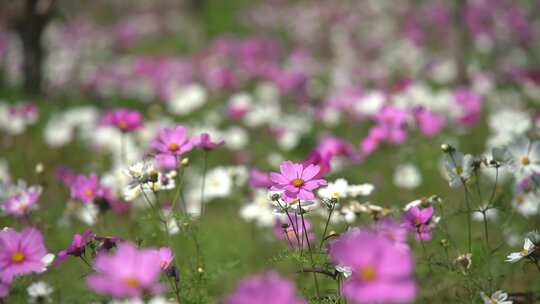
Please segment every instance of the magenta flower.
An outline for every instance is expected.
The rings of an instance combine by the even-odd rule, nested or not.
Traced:
[[[260,304],[272,304],[276,303],[283,304],[301,304],[306,303],[303,299],[299,298],[292,283],[288,280],[279,276],[277,273],[271,272],[264,273],[248,277],[241,280],[238,284],[234,292],[225,300],[224,304],[251,304],[255,303]]]
[[[373,231],[379,235],[386,237],[389,240],[398,248],[405,250],[409,249],[407,242],[407,236],[408,232],[406,228],[402,226],[399,222],[396,222],[389,217],[380,220],[373,223],[370,227]]]
[[[162,270],[164,270],[168,269],[173,259],[174,259],[174,255],[170,247],[162,247],[157,250],[159,255],[160,261],[159,263]]]
[[[310,165],[314,165],[319,166],[319,173],[314,177],[318,178],[321,177],[327,173],[331,170],[331,166],[330,162],[332,159],[332,157],[327,155],[328,156],[324,156],[316,149],[311,151],[303,162],[302,164],[305,168],[306,167]]]
[[[164,128],[160,129],[156,137],[152,141],[152,147],[158,154],[162,154],[174,156],[178,156],[183,154],[193,149],[193,144],[188,137],[187,130],[184,126],[178,125],[173,128]]]
[[[143,125],[143,121],[142,116],[139,112],[130,110],[126,108],[118,108],[106,112],[102,119],[102,124],[110,125],[118,128],[123,132],[131,132],[141,128]]]
[[[272,183],[270,179],[270,174],[266,172],[254,168],[249,171],[249,185],[254,188],[267,188],[271,187]]]
[[[1,281],[0,282],[0,298],[3,298],[8,296],[10,288],[10,285]]]
[[[43,271],[45,265],[42,260],[47,253],[41,232],[34,228],[26,228],[19,232],[10,228],[8,228],[0,231],[0,282],[9,285],[16,276]]]
[[[207,133],[203,133],[192,139],[192,141],[193,145],[208,151],[216,148],[222,146],[225,142],[224,140],[214,141],[210,140],[210,135]]]
[[[112,255],[103,252],[99,253],[95,260],[94,265],[96,272],[88,276],[87,281],[88,286],[98,293],[111,295],[117,298],[141,297],[145,291],[154,294],[160,293],[164,290],[164,286],[157,282],[161,271],[160,262],[160,257],[157,250],[153,249],[145,249],[139,250],[135,245],[125,242],[118,245],[117,251]]]
[[[275,221],[273,229],[274,234],[278,239],[286,241],[290,247],[294,248],[307,247],[306,233],[309,241],[311,244],[315,238],[314,232],[311,232],[312,227],[311,223],[308,219],[304,218],[304,224],[302,224],[302,220],[300,216],[294,213],[291,217],[292,222],[287,218],[283,220],[277,219]],[[303,229],[305,224],[305,230]]]
[[[415,234],[417,240],[426,241],[431,239],[432,229],[430,225],[431,220],[434,212],[433,207],[422,208],[418,206],[413,206],[404,213],[402,217],[402,226],[406,228]]]
[[[270,190],[277,191],[283,191],[283,197],[285,201],[290,202],[297,200],[311,200],[315,198],[315,196],[312,191],[323,185],[327,185],[325,179],[315,179],[320,170],[320,167],[316,165],[309,165],[305,167],[301,164],[288,161],[284,161],[280,167],[280,173],[276,173],[274,172],[270,173],[270,178],[273,184]]]
[[[70,246],[69,247],[58,252],[57,257],[55,261],[55,265],[59,264],[66,259],[69,254],[76,257],[82,257],[85,253],[86,247],[88,243],[95,235],[89,229],[81,235],[77,234],[74,235]]]
[[[102,196],[102,188],[99,182],[97,175],[93,173],[88,176],[82,175],[78,175],[70,185],[71,195],[72,198],[81,200],[86,203],[94,201],[98,197]]]
[[[446,119],[441,115],[434,112],[428,110],[422,107],[418,107],[413,110],[413,114],[417,125],[420,130],[424,135],[429,136],[433,136],[437,134],[442,131],[446,124]]]
[[[412,277],[413,273],[413,258],[410,251],[398,248],[386,237],[376,233],[355,228],[348,231],[330,245],[329,254],[336,265],[348,267],[353,273],[343,284],[342,291],[345,297],[354,303],[408,303],[414,300],[416,292],[416,285]]]
[[[6,199],[1,209],[7,214],[13,215],[17,217],[21,217],[28,213],[35,205],[41,195],[41,188],[36,186],[23,189],[18,193],[7,198]]]

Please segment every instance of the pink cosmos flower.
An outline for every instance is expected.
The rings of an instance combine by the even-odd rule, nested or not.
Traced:
[[[249,185],[254,188],[268,188],[272,186],[272,182],[270,178],[270,174],[266,172],[254,168],[249,171]]]
[[[2,209],[5,213],[13,215],[17,217],[21,217],[28,213],[35,205],[41,195],[41,187],[34,186],[26,189],[23,189],[14,195],[7,198],[4,202]]]
[[[455,102],[461,107],[462,113],[460,117],[458,122],[462,125],[468,127],[475,125],[479,121],[481,114],[483,100],[481,96],[475,92],[471,90],[464,88],[458,88],[454,94]]]
[[[170,247],[162,247],[157,250],[159,255],[160,261],[160,266],[162,270],[166,270],[170,265],[173,259],[174,259],[174,255]]]
[[[106,125],[110,125],[118,128],[123,132],[131,132],[141,128],[143,125],[143,121],[142,116],[139,112],[130,110],[126,108],[118,108],[109,111],[105,113],[102,119],[102,123]]]
[[[416,292],[416,285],[412,277],[413,273],[413,258],[410,251],[397,248],[387,237],[365,230],[356,228],[348,231],[330,245],[329,254],[336,265],[349,267],[352,271],[352,275],[344,282],[342,289],[344,296],[353,303],[408,303],[414,300]]]
[[[10,285],[15,276],[44,271],[45,264],[42,260],[47,253],[41,232],[37,229],[33,228],[26,228],[19,232],[10,228],[8,228],[0,231],[0,283]]]
[[[210,135],[207,133],[203,133],[192,139],[192,141],[193,145],[208,151],[216,148],[221,146],[226,142],[223,140],[213,141],[210,139]]]
[[[78,175],[73,181],[70,185],[71,195],[72,198],[78,199],[86,203],[94,201],[98,197],[102,196],[103,190],[99,182],[98,178],[96,174],[93,173],[88,176],[82,175]]]
[[[270,173],[270,178],[273,184],[270,190],[277,191],[283,191],[283,199],[288,202],[292,202],[299,199],[302,200],[313,200],[315,197],[312,191],[323,185],[327,185],[325,179],[314,179],[320,170],[320,167],[316,165],[309,165],[305,167],[301,164],[288,161],[284,161],[280,166],[280,173],[276,173],[274,172]]]
[[[101,294],[109,294],[116,298],[141,297],[145,291],[154,294],[164,291],[164,286],[157,282],[161,269],[159,252],[155,249],[144,249],[140,250],[134,245],[127,242],[120,243],[116,252],[112,256],[104,252],[99,253],[95,260],[94,265],[96,272],[88,276],[87,283],[91,289]]]
[[[73,237],[70,247],[69,247],[58,252],[57,257],[55,261],[55,265],[58,265],[67,258],[68,254],[77,257],[81,257],[85,252],[87,243],[95,236],[89,229],[81,235],[76,233]]]
[[[164,128],[160,129],[156,137],[153,139],[151,144],[154,150],[158,153],[156,158],[159,167],[170,168],[173,163],[176,168],[177,157],[193,149],[193,142],[188,137],[187,130],[184,126],[178,125],[173,128]]]
[[[402,226],[406,228],[415,234],[417,240],[427,241],[431,239],[432,231],[430,224],[434,212],[433,207],[422,208],[418,206],[413,206],[404,213],[402,217]]]
[[[279,276],[278,273],[270,272],[260,274],[242,279],[238,284],[234,292],[225,300],[225,304],[251,304],[255,303],[260,304],[272,304],[276,303],[283,304],[302,304],[307,302],[298,297],[293,284],[288,280]]]
[[[369,228],[379,235],[386,237],[389,240],[398,248],[405,250],[409,250],[409,247],[407,243],[407,236],[408,232],[406,228],[402,226],[399,222],[396,222],[389,217],[386,217],[382,219],[373,223]]]
[[[302,164],[305,168],[306,167],[310,165],[315,165],[319,167],[320,168],[318,174],[314,177],[317,178],[321,177],[327,173],[331,170],[331,166],[330,161],[332,160],[332,156],[326,155],[328,156],[324,156],[317,150],[312,150],[305,159]]]
[[[10,285],[1,281],[0,282],[0,298],[2,298],[7,297],[9,293]]]
[[[407,137],[406,123],[407,117],[407,112],[396,107],[392,106],[386,106],[377,114],[376,119],[379,125],[384,131],[385,135],[385,139],[391,143],[395,144],[399,144],[404,141]]]
[[[424,135],[429,136],[433,136],[437,134],[442,131],[446,124],[446,119],[441,115],[423,108],[424,107],[418,107],[413,110],[413,114],[417,125],[420,130]]]

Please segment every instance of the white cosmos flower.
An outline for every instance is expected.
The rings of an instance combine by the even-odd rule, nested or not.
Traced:
[[[27,288],[28,298],[29,296],[28,302],[31,303],[49,303],[51,302],[50,295],[52,294],[53,290],[52,286],[49,284],[43,281],[38,281],[33,283]]]
[[[233,180],[229,168],[225,167],[217,167],[208,171],[206,176],[205,185],[205,199],[208,200],[219,197],[226,197],[230,195],[232,188],[233,184]]]
[[[367,196],[371,194],[374,190],[376,188],[371,184],[367,183],[363,183],[365,184],[353,185],[349,185],[348,190],[348,194],[350,197]]]
[[[540,205],[540,195],[533,192],[527,193],[520,193],[515,196],[512,202],[512,206],[517,209],[518,212],[524,216],[530,216],[535,215],[538,213]]]
[[[126,186],[124,187],[123,192],[124,199],[127,201],[131,201],[143,194],[143,191],[148,194],[153,192],[174,189],[176,185],[175,183],[176,171],[173,170],[166,173],[164,173],[157,171],[152,162],[146,161],[140,161],[130,166],[124,173],[130,179]]]
[[[495,292],[489,297],[483,292],[480,293],[482,299],[484,303],[485,304],[512,304],[513,302],[509,300],[507,300],[509,295],[501,290],[499,290]]]
[[[207,99],[207,95],[206,91],[204,87],[198,84],[192,84],[179,88],[173,89],[172,95],[167,105],[170,112],[177,115],[186,115],[191,113],[205,104]]]
[[[350,185],[347,180],[341,178],[330,183],[326,186],[319,189],[318,194],[321,198],[325,199],[329,199],[334,198],[341,199],[349,197],[366,196],[370,195],[374,189],[373,185],[368,183],[356,185]]]
[[[510,253],[507,257],[506,262],[515,263],[530,255],[535,251],[536,247],[532,239],[536,234],[537,233],[533,232],[528,234],[524,240],[523,250],[519,252],[514,252]]]
[[[232,150],[239,150],[245,148],[249,141],[249,136],[246,130],[240,127],[231,127],[223,133],[222,137],[225,141],[225,146]]]
[[[510,158],[509,164],[513,169],[517,177],[521,177],[523,176],[530,175],[535,172],[540,172],[540,142],[538,141],[531,142],[528,138],[524,137],[519,137],[510,144],[507,148],[508,153]]]
[[[359,101],[354,104],[354,110],[358,113],[370,116],[376,114],[381,109],[384,104],[385,100],[385,96],[382,92],[378,91],[371,91],[362,97]]]
[[[474,160],[473,156],[469,154],[465,155],[459,152],[454,152],[450,153],[446,153],[444,156],[444,164],[449,182],[450,187],[455,188],[462,186],[462,182],[467,180],[471,177],[473,169],[473,164]]]
[[[91,226],[95,224],[99,211],[99,210],[96,204],[89,203],[85,203],[77,209],[75,214],[78,219],[87,225]]]
[[[318,190],[318,194],[321,198],[325,199],[329,199],[333,198],[342,199],[347,197],[348,195],[349,184],[348,184],[347,180],[346,180],[342,178],[338,179],[333,182],[328,183],[327,187],[323,187]]]
[[[240,210],[240,217],[247,221],[254,221],[258,227],[272,227],[274,223],[276,216],[274,212],[274,209],[268,199],[267,194],[265,190],[256,190],[254,199],[250,203],[243,206]]]
[[[410,163],[406,163],[398,166],[395,171],[393,177],[393,183],[398,187],[408,189],[412,189],[416,188],[420,185],[422,181],[422,177],[419,170],[414,164]]]

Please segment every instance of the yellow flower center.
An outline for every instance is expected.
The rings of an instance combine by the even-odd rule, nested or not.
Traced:
[[[461,175],[463,172],[463,167],[461,166],[456,166],[455,168],[455,172],[459,175]]]
[[[85,196],[90,198],[91,197],[94,195],[94,191],[90,188],[86,188],[84,191],[84,194]]]
[[[293,180],[292,183],[295,187],[300,187],[304,184],[304,180],[300,178],[297,178]]]
[[[120,120],[119,122],[118,120],[118,125],[120,129],[127,129],[128,125],[126,121],[122,120]]]
[[[129,287],[136,288],[139,286],[139,282],[138,279],[132,276],[125,279],[125,284],[129,286]]]
[[[373,267],[369,265],[365,266],[359,267],[358,274],[362,280],[367,282],[372,281],[374,280],[376,275],[374,267]]]
[[[168,147],[169,151],[174,152],[178,151],[179,148],[177,144],[175,143],[170,143]]]
[[[493,304],[498,304],[499,302],[497,300],[493,299],[491,299],[490,303]]]
[[[528,156],[524,156],[521,160],[521,164],[525,166],[529,165],[530,164],[530,160]]]
[[[419,218],[415,218],[413,221],[414,224],[417,225],[417,226],[422,224],[421,220]]]
[[[528,256],[529,254],[528,250],[525,250],[525,249],[521,251],[520,254],[522,256]]]
[[[525,201],[524,197],[523,196],[519,196],[516,198],[516,202],[518,205],[522,205]]]
[[[24,254],[20,251],[14,251],[11,256],[11,260],[15,263],[19,263],[23,262],[25,258]]]

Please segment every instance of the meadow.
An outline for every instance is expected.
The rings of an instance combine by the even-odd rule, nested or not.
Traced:
[[[285,303],[536,303],[540,296],[540,208],[540,136],[539,1],[404,1],[397,7],[393,1],[171,1],[99,1],[78,5],[60,0],[25,1],[0,5],[0,86],[0,229],[0,303]],[[41,18],[46,21],[37,45],[24,39],[36,28],[28,25]]]

